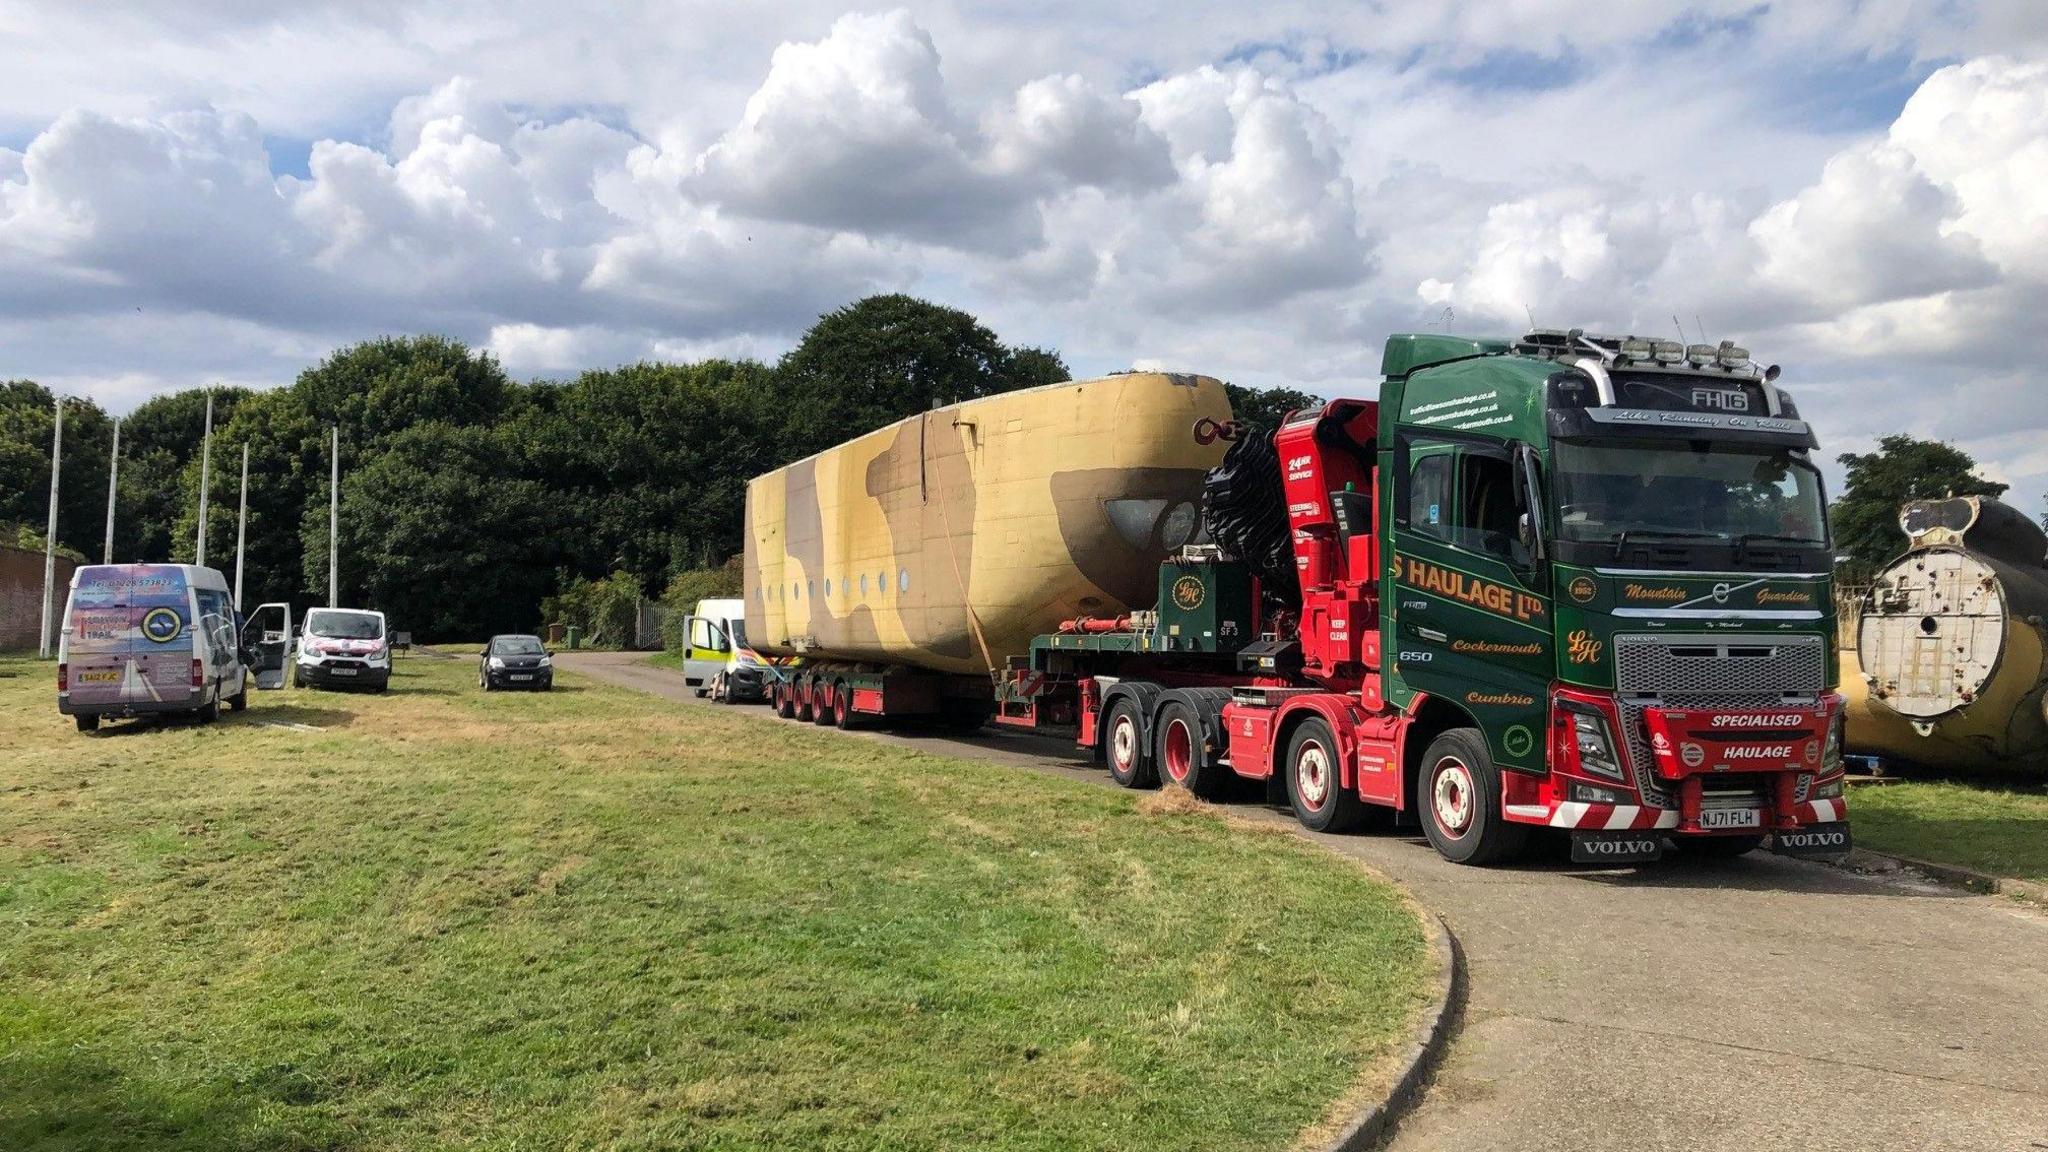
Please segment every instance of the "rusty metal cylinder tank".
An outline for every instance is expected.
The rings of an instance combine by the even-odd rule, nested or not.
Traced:
[[[1199,375],[1129,373],[985,397],[911,417],[749,481],[744,566],[747,632],[754,646],[769,653],[899,664],[958,674],[987,673],[1072,616],[1105,617],[1152,606],[1159,564],[1199,531],[1203,480],[1227,447],[1216,431],[1232,415],[1222,383]]]
[[[1877,575],[1859,618],[1853,661],[1841,680],[1849,699],[1848,748],[1930,767],[2006,775],[2048,776],[2048,584],[2048,535],[2026,515],[1990,498],[1969,497],[1907,504],[1900,517],[1912,547]]]

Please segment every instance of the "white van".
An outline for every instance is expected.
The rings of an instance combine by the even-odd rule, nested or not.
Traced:
[[[293,670],[294,688],[309,685],[363,687],[379,692],[387,690],[391,672],[391,654],[386,619],[382,612],[358,609],[312,608],[306,613]]]
[[[768,699],[768,687],[777,672],[746,644],[744,601],[738,598],[702,599],[685,619],[684,673],[686,685],[696,690],[696,695],[724,703],[763,702]]]
[[[226,580],[217,570],[187,564],[86,565],[73,572],[58,649],[58,702],[60,713],[74,717],[80,731],[94,731],[102,718],[191,712],[204,722],[215,719],[223,702],[236,711],[246,706],[249,687],[283,687],[283,648],[268,648],[252,633],[245,641]]]

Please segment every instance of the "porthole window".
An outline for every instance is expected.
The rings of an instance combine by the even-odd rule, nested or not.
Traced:
[[[826,578],[824,585],[825,596],[828,598],[832,595],[832,582],[830,578]]]
[[[816,594],[816,580],[807,580],[805,583],[805,592],[815,600]]]
[[[899,569],[898,587],[900,592],[907,593],[910,586],[910,579],[907,568]]]
[[[860,593],[864,598],[867,594],[868,588],[868,581],[866,573],[862,573],[859,580]]]

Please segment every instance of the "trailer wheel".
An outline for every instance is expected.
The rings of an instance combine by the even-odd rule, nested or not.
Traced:
[[[1365,815],[1364,804],[1354,791],[1347,791],[1341,783],[1341,755],[1330,725],[1320,717],[1310,717],[1296,727],[1286,750],[1286,783],[1290,804],[1300,824],[1314,832],[1349,832],[1360,826]]]
[[[812,683],[807,679],[794,685],[795,701],[795,718],[800,722],[815,722],[814,692]]]
[[[1120,697],[1110,706],[1103,724],[1105,758],[1110,775],[1118,785],[1128,788],[1149,788],[1157,785],[1158,777],[1147,748],[1137,707],[1133,700],[1127,697]]]
[[[1476,729],[1460,728],[1444,732],[1433,741],[1425,753],[1418,805],[1426,836],[1441,856],[1453,862],[1480,866],[1502,862],[1520,853],[1528,839],[1528,827],[1507,822],[1503,811],[1502,784],[1498,769],[1492,763],[1483,738]]]
[[[840,730],[847,730],[854,728],[857,722],[853,710],[850,687],[843,680],[834,689],[833,721]]]
[[[770,688],[775,715],[783,719],[794,719],[796,712],[793,685],[779,681]]]
[[[1192,707],[1180,700],[1170,700],[1161,710],[1154,724],[1155,749],[1152,759],[1162,780],[1185,788],[1192,794],[1207,801],[1222,799],[1233,774],[1224,766],[1206,763],[1202,750],[1202,726]]]
[[[835,687],[829,682],[820,681],[815,685],[813,693],[814,700],[812,721],[821,726],[832,726],[835,722]]]

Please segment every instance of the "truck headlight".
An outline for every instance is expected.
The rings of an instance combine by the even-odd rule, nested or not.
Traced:
[[[1823,776],[1838,774],[1843,771],[1843,753],[1844,733],[1846,720],[1843,712],[1837,711],[1829,725],[1822,751],[1821,762],[1821,772]]]
[[[1840,798],[1844,790],[1844,778],[1838,774],[1832,778],[1818,784],[1812,790],[1810,798],[1815,800]]]
[[[1580,766],[1588,771],[1618,781],[1623,780],[1624,776],[1609,728],[1604,717],[1596,713],[1573,709],[1570,713],[1578,761]]]

